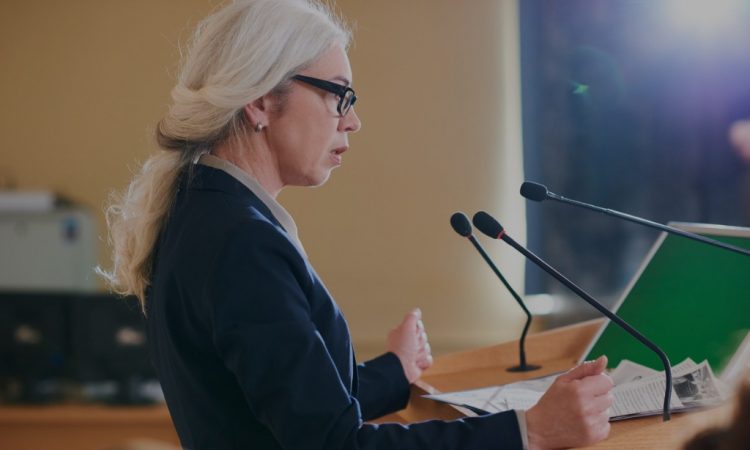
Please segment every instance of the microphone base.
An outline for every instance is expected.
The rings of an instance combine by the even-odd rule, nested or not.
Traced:
[[[527,364],[525,365],[518,365],[507,368],[506,371],[511,372],[525,372],[537,370],[541,368],[543,366]]]

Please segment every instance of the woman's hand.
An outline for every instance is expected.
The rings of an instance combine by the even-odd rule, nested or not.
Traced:
[[[424,370],[431,366],[433,362],[431,351],[427,336],[421,318],[421,310],[416,308],[405,316],[401,324],[390,331],[387,338],[386,347],[387,351],[395,353],[403,366],[404,372],[410,384],[418,380]]]
[[[607,358],[603,356],[594,361],[582,364],[558,377],[536,405],[526,412],[526,419],[530,450],[565,448],[591,445],[607,437],[610,430],[608,412],[613,400],[611,392],[613,385],[611,378],[603,372],[607,364]]]

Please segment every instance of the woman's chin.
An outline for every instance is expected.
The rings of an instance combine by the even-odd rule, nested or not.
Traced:
[[[329,179],[331,175],[333,168],[329,168],[331,169],[326,169],[307,177],[304,181],[298,184],[299,186],[314,187],[319,187],[325,184]]]

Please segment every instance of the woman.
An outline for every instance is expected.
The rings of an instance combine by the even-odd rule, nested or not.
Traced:
[[[601,374],[605,361],[584,365],[560,377],[536,407],[526,412],[511,412],[452,422],[432,421],[414,425],[369,425],[362,422],[405,407],[410,386],[432,362],[419,311],[412,311],[388,337],[388,353],[362,365],[356,365],[346,321],[308,261],[291,216],[274,200],[284,186],[318,186],[326,181],[349,147],[347,137],[362,125],[352,107],[356,100],[346,50],[350,35],[320,4],[302,0],[257,0],[235,2],[204,20],[197,31],[173,93],[173,103],[156,134],[163,151],[148,160],[125,194],[110,210],[110,227],[114,249],[114,267],[108,278],[119,292],[138,295],[146,312],[151,352],[180,441],[189,449],[502,448],[550,448],[591,443],[607,436],[611,380]]]

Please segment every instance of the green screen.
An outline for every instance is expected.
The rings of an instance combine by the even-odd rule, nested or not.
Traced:
[[[662,349],[674,365],[689,357],[698,362],[707,359],[716,373],[720,374],[739,345],[750,330],[750,257],[717,248],[678,236],[668,235],[644,269],[616,312],[623,319]],[[663,371],[662,363],[655,354],[616,325],[609,322],[585,359],[592,359],[604,354],[608,355],[610,367],[614,367],[624,358]],[[750,237],[707,236],[742,248],[750,248]]]

